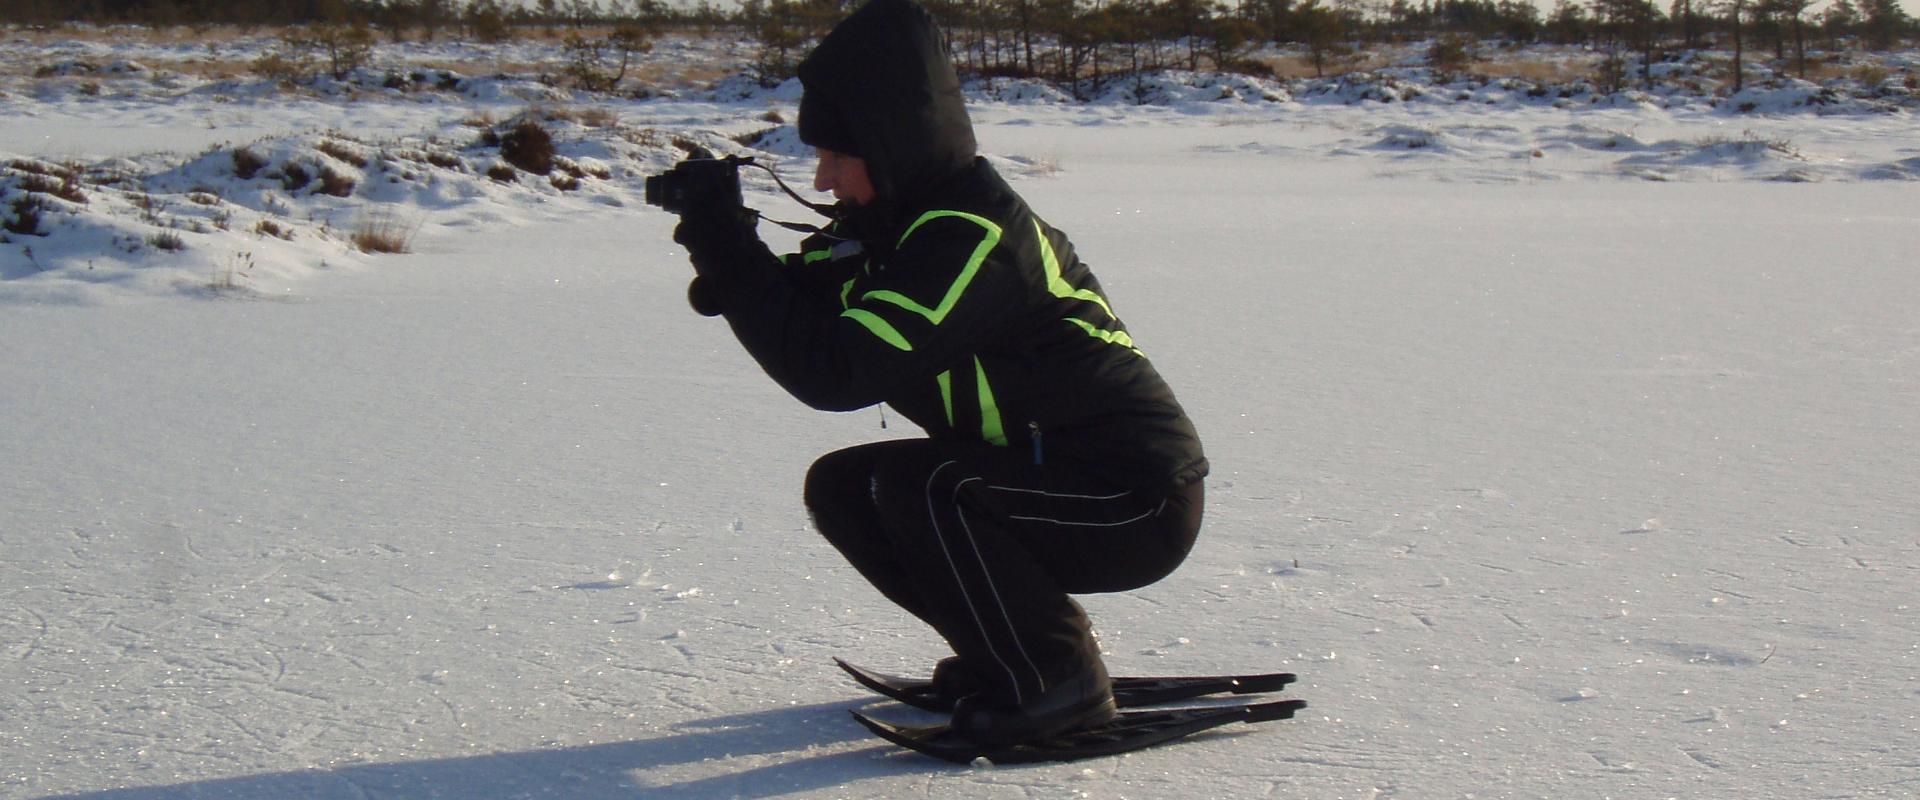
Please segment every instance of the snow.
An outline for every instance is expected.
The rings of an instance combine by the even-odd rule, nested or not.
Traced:
[[[0,160],[82,166],[87,203],[52,200],[48,236],[11,235],[0,262],[0,795],[8,798],[719,797],[1910,797],[1920,785],[1920,592],[1916,395],[1920,393],[1920,209],[1913,111],[1902,106],[1823,114],[1788,85],[1767,113],[1742,114],[1702,102],[1462,102],[1429,85],[1421,102],[1321,101],[1320,84],[1285,87],[1276,101],[1174,75],[1151,107],[1002,85],[974,90],[981,143],[1044,217],[1067,231],[1198,423],[1215,467],[1203,539],[1183,569],[1146,590],[1085,598],[1116,672],[1297,671],[1301,718],[1069,765],[952,767],[881,746],[846,715],[858,707],[904,721],[928,717],[874,704],[830,663],[838,655],[889,671],[922,672],[942,653],[936,640],[866,587],[810,529],[797,492],[806,465],[826,450],[909,432],[896,416],[807,412],[766,380],[717,322],[690,313],[672,218],[641,203],[641,180],[679,157],[674,137],[760,158],[803,186],[812,164],[791,139],[792,92],[569,102],[614,112],[618,125],[546,119],[581,186],[562,190],[545,176],[486,177],[498,156],[472,121],[504,130],[529,104],[511,92],[219,100],[193,88],[120,98],[7,90]],[[359,219],[388,212],[412,230],[411,254],[367,255],[346,242]],[[298,162],[355,179],[347,198],[288,186],[270,174]],[[787,220],[806,214],[752,173],[753,204]],[[136,51],[71,56],[161,70],[162,58]],[[241,147],[265,162],[253,179],[233,170]],[[133,246],[169,230],[185,249]],[[261,219],[285,224],[291,240],[252,231]],[[729,139],[774,128],[760,151]]]

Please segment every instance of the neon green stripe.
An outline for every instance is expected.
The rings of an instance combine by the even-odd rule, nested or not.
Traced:
[[[802,263],[808,265],[816,263],[820,261],[829,260],[832,256],[831,250],[808,251],[802,255]]]
[[[843,309],[850,307],[849,297],[855,283],[856,279],[849,279],[843,286],[840,295]]]
[[[1125,331],[1107,331],[1078,318],[1069,317],[1064,320],[1083,329],[1088,335],[1105,342],[1131,348],[1138,354],[1139,351],[1130,336]]]
[[[1039,242],[1049,290],[1054,296],[1064,299],[1076,299],[1096,303],[1104,310],[1109,318],[1117,319],[1106,300],[1098,294],[1090,290],[1076,289],[1064,280],[1057,256],[1037,217],[1033,222],[1036,236]]]
[[[1035,233],[1040,245],[1041,255],[1050,293],[1059,298],[1092,302],[1100,306],[1110,319],[1118,320],[1109,305],[1098,293],[1084,289],[1076,289],[1063,278],[1057,256],[1037,217],[1034,221]],[[1069,317],[1067,321],[1079,326],[1090,335],[1105,342],[1126,347],[1140,353],[1130,336],[1123,331],[1107,331],[1083,320]]]
[[[982,424],[982,437],[987,443],[999,446],[1007,446],[1008,442],[1005,435],[994,394],[988,382],[984,367],[977,356],[974,359],[976,368],[978,399]]]
[[[951,374],[949,370],[936,375],[936,379],[942,396],[946,419],[950,429],[954,426],[954,417],[951,386]]]
[[[865,293],[861,299],[888,303],[920,315],[936,326],[940,324],[956,305],[987,256],[1002,238],[1002,229],[990,220],[968,213],[947,210],[927,212],[914,222],[900,240],[901,244],[922,225],[932,220],[945,217],[956,217],[979,224],[987,232],[975,249],[963,269],[937,305],[930,308],[900,293],[887,290]]]
[[[840,315],[858,322],[879,338],[900,350],[911,352],[914,347],[894,327],[878,316],[863,309],[850,309]]]

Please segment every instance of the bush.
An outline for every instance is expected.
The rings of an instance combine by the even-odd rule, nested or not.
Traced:
[[[1442,81],[1448,81],[1458,77],[1465,73],[1477,59],[1474,40],[1464,36],[1448,35],[1435,40],[1429,48],[1427,54],[1429,64],[1436,78]]]
[[[293,232],[268,219],[262,219],[252,229],[255,233],[265,236],[270,236],[284,240],[291,241],[293,237]]]
[[[262,169],[268,165],[268,161],[263,157],[246,148],[240,148],[232,152],[232,160],[236,176],[244,180],[252,179]]]
[[[551,136],[542,126],[530,119],[525,119],[501,136],[500,151],[502,159],[517,168],[538,175],[548,175],[553,169],[555,151]]]
[[[336,80],[343,79],[351,72],[366,64],[372,54],[373,36],[364,25],[345,26],[329,25],[318,28],[310,41],[312,46],[324,51],[328,59],[331,73]]]
[[[56,166],[35,160],[23,159],[13,159],[8,164],[9,169],[20,173],[20,187],[26,191],[50,195],[77,204],[86,204],[89,198],[81,190],[81,169],[76,165]]]
[[[282,83],[298,83],[304,81],[312,74],[312,66],[301,56],[284,54],[278,51],[271,51],[256,58],[251,65],[251,71],[259,77]]]
[[[356,185],[353,178],[336,172],[330,168],[322,167],[319,176],[319,187],[315,189],[316,193],[339,197],[347,197],[351,195]]]
[[[397,254],[410,252],[412,239],[418,226],[409,226],[392,214],[376,213],[363,218],[352,237],[352,241],[359,250],[365,253],[378,253]]]
[[[45,175],[29,174],[22,177],[20,185],[23,190],[54,196],[71,202],[83,204],[87,202],[85,194],[79,191],[77,176],[72,174],[59,178]]]
[[[149,235],[146,240],[149,245],[159,250],[170,252],[178,252],[184,250],[186,246],[183,238],[176,233],[169,231]]]
[[[11,216],[0,227],[6,231],[17,234],[26,235],[43,236],[40,227],[46,202],[30,195],[23,195],[14,199],[11,204]]]
[[[1626,88],[1629,80],[1630,65],[1626,56],[1618,50],[1607,54],[1596,64],[1591,78],[1599,93],[1609,95],[1617,93]]]
[[[483,43],[497,43],[509,40],[513,35],[513,30],[508,20],[506,11],[497,0],[475,0],[468,5],[466,14],[469,29],[477,40]]]
[[[357,167],[363,168],[369,163],[366,157],[345,144],[332,139],[326,139],[316,146],[317,150],[333,158]]]
[[[644,53],[651,50],[650,35],[647,30],[631,23],[623,23],[603,39],[591,39],[575,34],[566,36],[563,52],[568,65],[563,69],[575,85],[591,91],[604,91],[614,89],[626,75],[636,54]]]
[[[289,162],[282,169],[281,179],[284,189],[291,194],[304,188],[312,182],[313,177],[301,164]]]

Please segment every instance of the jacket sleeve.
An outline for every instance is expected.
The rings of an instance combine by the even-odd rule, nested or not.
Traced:
[[[742,270],[723,281],[725,315],[740,342],[773,379],[803,403],[822,410],[852,410],[876,404],[909,385],[929,380],[955,367],[1002,332],[1007,320],[1018,313],[1025,288],[1018,272],[997,256],[1002,230],[991,220],[958,212],[933,212],[912,226],[877,275],[845,286],[839,297],[823,300],[789,270]]]

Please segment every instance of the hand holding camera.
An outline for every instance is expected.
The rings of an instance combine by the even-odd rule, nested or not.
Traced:
[[[686,247],[697,273],[688,286],[688,304],[703,317],[721,314],[721,304],[708,276],[721,271],[741,259],[745,248],[758,241],[755,229],[758,214],[745,208],[738,168],[754,163],[751,158],[736,156],[719,159],[703,148],[697,148],[685,159],[663,174],[647,177],[644,188],[645,202],[682,217],[674,233],[674,241]]]
[[[738,156],[718,158],[704,148],[695,147],[689,156],[664,173],[647,177],[644,188],[645,202],[684,217],[690,213],[699,214],[710,211],[740,209],[744,205],[739,173],[740,168],[754,163],[753,158]]]
[[[776,261],[755,232],[761,213],[745,207],[739,170],[748,165],[767,171],[786,193],[808,209],[832,218],[833,207],[808,201],[796,193],[769,168],[743,156],[717,157],[706,148],[695,147],[686,158],[664,173],[647,177],[644,187],[645,202],[682,217],[674,233],[674,241],[686,247],[697,274],[688,289],[689,303],[701,315],[712,316],[722,313],[712,279],[756,261]],[[769,220],[783,227],[807,233],[825,232],[816,226]]]

